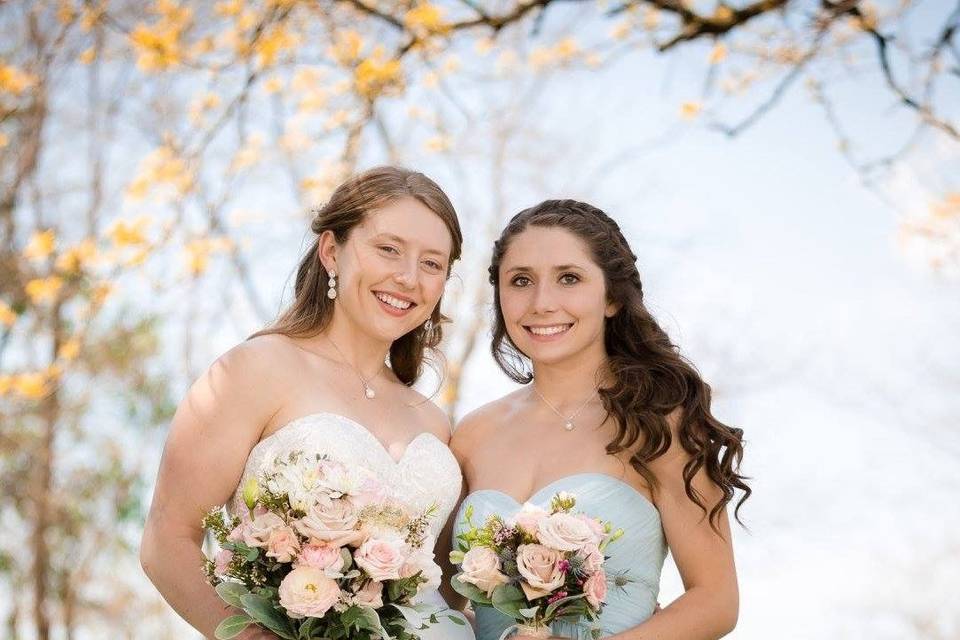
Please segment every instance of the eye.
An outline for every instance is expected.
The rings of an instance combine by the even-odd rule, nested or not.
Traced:
[[[395,247],[391,245],[382,245],[377,248],[386,253],[390,253],[399,254],[399,250]]]
[[[443,266],[437,262],[433,260],[428,260],[424,262],[432,269],[439,271],[443,269]]]
[[[571,273],[564,273],[560,278],[560,283],[567,285],[571,285],[577,283],[582,279],[578,275]]]
[[[521,287],[529,286],[528,285],[531,281],[527,276],[519,275],[513,278],[510,282],[511,286]]]

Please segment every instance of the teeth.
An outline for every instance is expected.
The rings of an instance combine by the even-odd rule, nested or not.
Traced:
[[[537,335],[551,335],[559,333],[564,331],[568,329],[571,325],[568,324],[564,325],[559,325],[548,327],[531,327],[529,328],[531,332]]]
[[[376,297],[380,300],[400,310],[407,310],[412,304],[412,303],[400,300],[389,295],[380,293],[375,293]]]

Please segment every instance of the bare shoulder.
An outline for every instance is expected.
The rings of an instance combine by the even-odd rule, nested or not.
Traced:
[[[413,389],[409,389],[417,400],[415,405],[420,415],[426,431],[431,433],[437,437],[440,441],[446,444],[449,443],[451,435],[451,421],[448,414],[430,399]]]
[[[474,445],[490,436],[499,426],[507,423],[516,412],[520,396],[524,390],[520,389],[483,405],[466,414],[458,421],[453,434],[450,445],[452,449],[464,451],[470,449]]]

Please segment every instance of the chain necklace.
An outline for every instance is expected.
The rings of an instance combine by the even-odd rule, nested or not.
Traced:
[[[352,369],[361,381],[364,387],[364,394],[367,399],[373,399],[376,397],[376,393],[369,383],[378,376],[382,370],[382,366],[373,376],[368,379],[363,376],[358,369],[351,364],[346,358],[343,353],[332,339],[328,335],[324,335],[338,353],[345,364]]]
[[[559,417],[564,421],[564,429],[571,432],[575,427],[574,420],[597,394],[598,394],[599,390],[595,390],[579,408],[572,414],[568,417],[566,417],[540,393],[535,383],[534,382],[533,388],[538,397]]]

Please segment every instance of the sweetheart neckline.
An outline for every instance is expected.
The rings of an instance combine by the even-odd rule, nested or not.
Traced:
[[[378,437],[374,435],[372,431],[363,424],[345,415],[327,411],[319,411],[300,416],[287,422],[259,441],[250,451],[250,456],[262,445],[281,432],[296,424],[311,418],[323,416],[329,416],[337,418],[357,428],[371,439],[388,459],[392,461],[394,466],[398,466],[402,464],[414,443],[425,436],[430,436],[443,446],[447,446],[432,432],[425,431],[418,434],[408,442],[399,458],[394,458],[390,451]]]
[[[626,482],[609,474],[598,472],[580,472],[558,478],[541,487],[532,493],[527,499],[522,502],[519,501],[511,495],[499,489],[478,489],[470,492],[463,501],[466,502],[469,497],[484,492],[499,494],[509,499],[521,507],[528,502],[532,501],[540,495],[561,482],[575,478],[587,476],[600,477],[625,487],[653,510],[659,519],[660,515],[659,510],[653,502],[646,496],[634,487]]]

